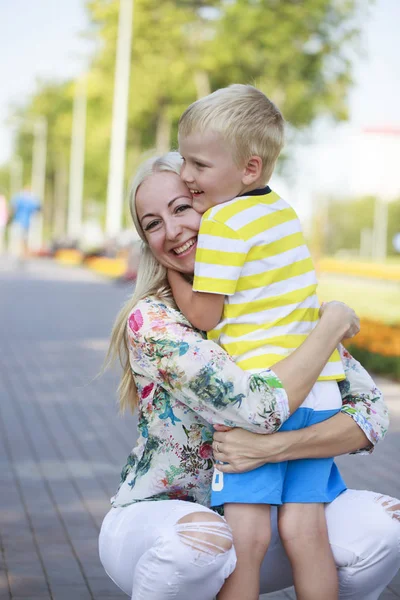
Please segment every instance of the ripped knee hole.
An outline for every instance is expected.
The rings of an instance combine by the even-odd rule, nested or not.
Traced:
[[[190,547],[195,550],[210,555],[217,555],[227,552],[233,546],[233,540],[232,533],[228,525],[222,519],[218,521],[214,520],[210,521],[186,522],[178,522],[176,526],[177,533],[183,544]]]
[[[375,502],[381,505],[385,510],[385,511],[391,518],[400,522],[400,502],[398,499],[385,495],[380,495],[375,497]]]

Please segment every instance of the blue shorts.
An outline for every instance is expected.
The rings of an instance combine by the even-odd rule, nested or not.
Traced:
[[[341,493],[346,490],[346,486],[332,457],[322,459],[303,459],[278,463],[269,463],[249,472],[238,474],[221,473],[216,469],[213,477],[211,501],[211,506],[215,507],[228,503],[254,503],[280,505],[286,503],[329,503]],[[282,426],[279,431],[297,430],[325,420],[337,413],[340,409],[328,410],[316,410],[300,407]]]

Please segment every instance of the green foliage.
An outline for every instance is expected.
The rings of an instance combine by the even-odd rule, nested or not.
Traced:
[[[72,121],[72,100],[73,86],[70,82],[61,84],[43,84],[38,94],[34,95],[27,107],[18,111],[17,116],[20,120],[21,126],[18,133],[16,146],[17,154],[23,158],[24,164],[24,174],[27,184],[30,178],[32,155],[33,130],[35,119],[40,116],[46,116],[48,133],[47,140],[47,172],[50,177],[54,174],[57,164],[57,159],[60,154],[67,157],[69,153]]]
[[[385,356],[371,352],[368,350],[362,349],[356,346],[346,344],[349,351],[363,366],[368,371],[376,374],[389,376],[396,380],[400,380],[400,357],[396,356]]]
[[[365,197],[357,200],[351,199],[344,199],[331,201],[327,208],[327,212],[325,216],[323,248],[323,253],[333,255],[337,252],[344,249],[358,251],[360,247],[360,242],[361,230],[366,229],[373,230],[375,203],[375,197]],[[389,256],[395,256],[396,254],[392,244],[392,240],[395,233],[400,233],[400,199],[390,203],[388,209],[387,251]]]
[[[305,2],[266,0],[239,0],[227,4],[216,25],[216,34],[209,46],[209,64],[213,88],[225,86],[233,81],[254,82],[270,96],[281,108],[287,120],[297,127],[308,125],[319,114],[326,112],[336,118],[342,119],[347,116],[346,93],[351,82],[351,65],[346,50],[356,38],[358,32],[352,25],[351,19],[356,12],[357,2],[334,3],[329,0],[313,0]]]
[[[279,105],[288,121],[296,128],[306,127],[319,115],[326,113],[337,119],[347,118],[346,94],[351,84],[351,64],[348,53],[356,45],[361,15],[358,0],[334,1],[326,0],[163,0],[135,0],[128,125],[127,179],[135,168],[141,152],[155,146],[163,127],[171,131],[171,145],[176,144],[176,132],[179,116],[188,104],[208,91],[234,82],[253,83],[261,88]],[[88,107],[85,164],[84,197],[104,204],[106,196],[119,4],[118,0],[86,0],[86,6],[91,25],[89,34],[98,42],[87,76]],[[42,85],[29,101],[17,111],[23,122],[43,114],[48,120],[48,191],[54,188],[58,169],[65,168],[69,161],[74,86],[72,82]],[[32,134],[21,125],[16,150],[24,159],[24,173],[29,174],[32,151]]]
[[[400,233],[400,199],[396,201],[389,204],[388,215],[388,238],[387,242],[388,254],[389,256],[393,256],[400,257],[399,253],[396,253],[392,242],[394,235]]]
[[[0,195],[5,195],[7,199],[9,199],[10,191],[10,175],[8,166],[3,166],[1,167],[0,168]]]

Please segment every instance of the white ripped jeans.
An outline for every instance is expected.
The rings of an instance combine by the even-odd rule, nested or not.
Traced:
[[[142,502],[122,508],[111,509],[104,519],[99,540],[100,559],[108,575],[133,600],[212,600],[235,567],[236,559],[230,531],[225,521],[203,506],[178,500]],[[325,508],[330,542],[338,570],[341,600],[376,600],[400,568],[400,501],[369,491],[347,490]],[[292,585],[291,568],[279,539],[276,524],[276,512],[272,510],[272,540],[262,566],[261,579],[261,593],[276,591]],[[196,517],[194,522],[178,522],[191,516]],[[197,513],[206,513],[204,519]]]

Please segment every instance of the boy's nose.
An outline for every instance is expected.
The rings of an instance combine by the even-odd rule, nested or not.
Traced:
[[[188,167],[186,163],[183,163],[181,169],[180,174],[181,178],[184,182],[188,184],[188,183],[193,182],[193,178]]]

